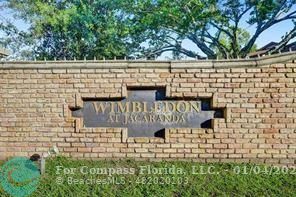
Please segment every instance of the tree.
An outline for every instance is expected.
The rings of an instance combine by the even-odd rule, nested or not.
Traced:
[[[32,45],[32,41],[31,36],[28,32],[22,31],[17,28],[10,19],[3,14],[0,14],[0,48],[3,48],[9,55],[10,56],[4,58],[7,59],[27,59],[33,56],[32,51],[30,47]],[[4,11],[5,7],[1,1],[0,4],[0,11]]]
[[[63,59],[83,58],[92,59],[94,56],[98,58],[108,58],[128,56],[136,56],[153,58],[167,51],[171,51],[175,58],[184,55],[190,57],[200,57],[199,53],[195,50],[187,48],[183,45],[183,40],[189,40],[197,46],[208,58],[232,58],[245,57],[255,46],[257,38],[265,31],[271,27],[284,21],[293,21],[296,17],[296,0],[173,0],[51,0],[5,0],[7,7],[16,11],[17,16],[32,24],[28,32],[18,32],[11,26],[7,29],[15,33],[14,44],[11,39],[10,44],[17,48],[15,43],[29,46],[36,59],[52,58]],[[274,50],[281,50],[296,34],[296,26],[294,22],[294,28],[283,36],[282,40]],[[252,34],[243,28],[242,21],[255,28],[255,32]]]
[[[241,48],[247,43],[251,36],[249,32],[243,29],[239,28],[237,32],[238,48]],[[219,37],[219,43],[221,43],[226,48],[231,49],[232,47],[232,42],[226,34],[222,32],[220,36]],[[215,52],[217,57],[220,58],[225,58],[225,54],[221,53],[221,52],[218,47],[218,46],[214,44],[210,44],[210,47],[214,49]],[[250,52],[254,52],[257,50],[257,46],[258,45],[254,44],[250,51]],[[228,53],[226,53],[227,58],[229,58]]]
[[[139,44],[136,42],[132,42],[131,24],[128,17],[120,10],[121,1],[117,0],[113,1],[107,0],[98,1],[88,0],[75,0],[65,1],[53,0],[49,1],[37,0],[25,0],[21,1],[15,0],[7,1],[7,7],[16,11],[17,16],[25,20],[31,24],[30,33],[34,40],[33,49],[37,59],[41,59],[45,58],[50,59],[65,59],[63,58],[71,59],[75,58],[79,59],[88,58],[86,59],[101,58],[112,58],[116,56],[123,56],[131,54],[133,49]]]
[[[190,50],[181,45],[183,40],[188,39],[192,42],[204,53],[210,58],[216,58],[218,54],[225,58],[230,58],[245,57],[253,48],[258,37],[266,30],[275,25],[284,21],[296,19],[295,0],[262,0],[258,1],[252,0],[178,0],[174,1],[168,0],[133,0],[126,8],[133,16],[135,26],[142,26],[142,29],[146,29],[144,36],[148,40],[149,46],[142,50],[148,56],[158,55],[166,51],[172,51],[174,55],[184,54],[190,57],[197,57],[200,55],[195,51]],[[295,37],[296,27],[294,22],[294,28],[284,36],[282,40],[278,45],[277,49],[284,47],[291,39]],[[249,26],[256,26],[255,34],[251,35],[241,27],[241,21],[246,21]],[[215,50],[219,51],[216,54]]]

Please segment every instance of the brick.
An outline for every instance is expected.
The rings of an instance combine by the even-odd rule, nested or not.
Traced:
[[[145,158],[154,158],[155,157],[155,153],[142,153],[141,152],[140,157]]]
[[[91,148],[78,148],[78,152],[84,152],[82,153],[87,152],[91,152],[92,151]]]
[[[137,153],[143,153],[148,152],[148,149],[146,148],[136,148],[135,151]]]
[[[169,158],[170,156],[170,154],[158,153],[154,156],[157,158]]]
[[[166,153],[176,153],[178,151],[174,148],[169,148],[171,149],[163,149],[163,152]]]

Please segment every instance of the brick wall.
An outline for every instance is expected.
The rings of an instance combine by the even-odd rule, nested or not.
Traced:
[[[258,67],[230,68],[204,68],[196,66],[186,66],[172,67],[170,62],[136,62],[128,66],[124,63],[100,63],[100,65],[80,66],[73,66],[73,62],[45,65],[31,63],[27,65],[19,63],[0,69],[0,159],[6,159],[13,156],[30,156],[36,153],[41,154],[47,151],[51,146],[56,145],[64,155],[79,158],[130,158],[155,160],[170,159],[194,160],[204,162],[253,162],[278,164],[296,166],[296,63],[276,64]],[[125,128],[84,128],[79,119],[71,117],[70,108],[80,106],[83,98],[104,98],[121,97],[125,95],[126,87],[167,87],[167,96],[178,97],[212,98],[212,106],[225,108],[225,119],[216,119],[212,122],[213,127],[208,129],[166,129],[164,138],[129,138]]]

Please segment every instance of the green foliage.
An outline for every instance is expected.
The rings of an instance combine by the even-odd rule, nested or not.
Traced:
[[[133,49],[139,44],[136,42],[132,42],[131,24],[128,17],[120,10],[121,1],[111,1],[107,0],[101,1],[79,0],[63,1],[48,1],[38,0],[34,1],[30,0],[18,1],[14,0],[8,2],[8,7],[17,11],[18,16],[28,21],[32,25],[30,31],[35,41],[34,50],[38,60],[43,58],[52,59],[55,57],[58,59],[68,58],[72,59],[75,57],[81,59],[85,57],[88,59],[105,57],[110,58],[116,56],[123,56],[131,54]]]
[[[215,164],[205,164],[190,162],[171,161],[169,162],[143,162],[130,160],[120,161],[103,161],[73,160],[60,157],[55,159],[47,160],[47,165],[46,174],[43,176],[38,188],[32,196],[108,196],[148,196],[161,196],[165,197],[170,196],[291,196],[295,195],[296,182],[295,175],[291,174],[276,173],[276,171],[270,174],[260,173],[242,173],[244,168],[247,172],[254,168],[255,164],[233,164],[229,163]],[[150,165],[157,168],[168,168],[173,166],[184,169],[187,174],[177,174],[149,175],[145,174],[123,175],[114,175],[110,177],[125,177],[125,184],[78,184],[72,185],[67,183],[67,178],[72,177],[76,179],[100,179],[107,178],[109,175],[86,175],[79,173],[65,175],[61,174],[57,174],[56,166],[62,166],[65,168],[79,168],[83,166],[90,168],[132,168],[139,169],[139,166]],[[156,177],[179,178],[188,177],[188,183],[174,184],[142,184],[136,181],[147,177],[158,178]],[[192,174],[192,165],[199,169],[202,165],[204,169],[210,166],[214,166],[215,170],[220,174]],[[57,181],[58,176],[63,178],[63,183],[58,185]],[[0,186],[0,195],[4,197],[7,196]],[[238,166],[241,170],[241,174],[236,174],[234,169],[238,169]],[[260,169],[265,169],[263,165]]]
[[[5,0],[7,8],[13,9],[18,17],[25,20],[32,25],[28,32],[17,33],[13,42],[3,39],[6,44],[14,44],[14,49],[20,48],[25,45],[30,46],[37,59],[51,59],[55,58],[60,59],[66,58],[71,59],[75,58],[83,59],[86,55],[87,59],[107,57],[108,58],[128,56],[146,56],[150,58],[158,56],[167,51],[172,52],[175,59],[182,56],[197,57],[201,56],[196,50],[185,48],[184,40],[190,41],[205,54],[210,58],[222,57],[229,58],[245,57],[249,52],[253,50],[257,39],[262,33],[274,25],[282,22],[296,19],[295,0],[262,0],[258,1],[250,0],[174,0],[103,0],[99,1],[91,0],[52,0],[48,1],[40,0]],[[278,50],[285,46],[296,34],[296,25],[293,29],[284,36],[276,48]],[[256,28],[253,34],[243,27],[242,22],[246,22],[247,24]]]

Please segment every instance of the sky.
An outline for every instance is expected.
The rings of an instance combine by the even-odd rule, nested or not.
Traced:
[[[291,21],[284,21],[273,26],[262,33],[258,38],[256,42],[257,47],[260,48],[272,41],[274,42],[278,42],[282,39],[281,38],[285,33],[290,31],[294,26],[293,22]],[[29,24],[22,20],[16,20],[13,16],[13,12],[10,10],[6,10],[0,9],[0,21],[2,20],[1,19],[5,18],[11,21],[21,30],[27,30],[30,26]],[[246,30],[252,35],[255,31],[256,29],[256,25],[250,26],[246,23],[246,21],[248,17],[248,13],[247,13],[240,24],[240,28],[241,27]],[[182,44],[183,47],[190,50],[197,51],[200,55],[204,55],[201,50],[197,48],[195,44],[188,40],[184,40]],[[170,59],[171,57],[171,53],[169,52],[164,52],[158,59],[162,60],[163,59]],[[290,11],[291,12],[296,10],[296,5],[294,5]],[[296,41],[296,37],[290,41],[290,43]],[[1,7],[1,2],[0,5]],[[1,37],[1,32],[0,35]]]

